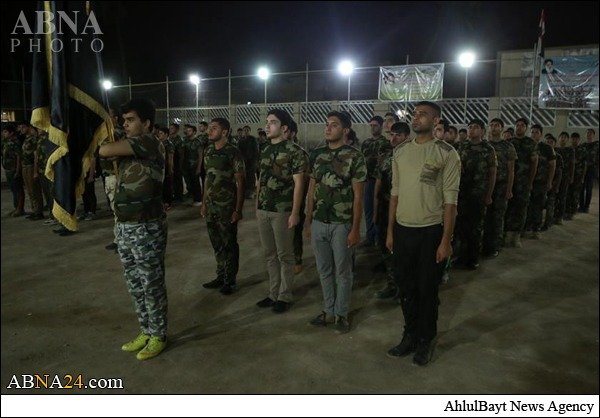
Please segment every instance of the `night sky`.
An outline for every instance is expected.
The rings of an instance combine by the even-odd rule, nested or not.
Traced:
[[[460,51],[470,48],[477,52],[478,59],[495,59],[498,50],[531,49],[537,38],[540,13],[544,7],[546,14],[545,47],[598,43],[598,2],[294,2],[133,2],[107,2],[109,7],[98,8],[99,23],[104,33],[105,47],[103,57],[106,74],[117,84],[126,84],[129,75],[137,82],[163,81],[166,75],[171,79],[186,79],[192,71],[204,77],[226,76],[229,68],[233,75],[254,74],[259,65],[266,64],[275,72],[303,71],[307,62],[311,69],[334,68],[341,57],[351,57],[358,66],[401,65],[409,54],[410,63],[455,62]],[[9,40],[20,9],[33,19],[36,2],[3,3],[1,7],[2,33],[2,80],[20,80],[22,64],[30,74],[30,55],[22,52],[10,53]],[[474,77],[470,89],[473,96],[494,95],[495,67],[492,63],[488,77]],[[91,2],[96,5],[105,6],[104,2]]]

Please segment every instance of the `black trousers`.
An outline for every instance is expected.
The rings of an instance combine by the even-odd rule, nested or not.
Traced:
[[[593,187],[595,179],[595,169],[588,169],[585,176],[583,186],[580,193],[579,205],[579,209],[589,210],[590,205],[591,203]]]
[[[394,267],[394,275],[400,290],[401,305],[405,321],[405,333],[409,333],[422,341],[430,341],[437,335],[437,324],[439,300],[438,291],[446,261],[436,263],[436,255],[443,233],[443,228],[441,224],[426,227],[416,228],[402,226],[396,223],[394,227],[393,257]]]

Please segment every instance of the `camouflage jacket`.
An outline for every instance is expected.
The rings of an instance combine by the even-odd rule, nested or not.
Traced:
[[[547,184],[547,180],[549,171],[549,162],[556,160],[556,154],[553,148],[547,144],[543,142],[538,142],[538,163],[536,175],[534,181],[534,187],[543,187]]]
[[[26,137],[23,143],[22,148],[22,165],[26,166],[34,164],[34,152],[36,151],[38,144],[38,138],[32,135]]]
[[[117,185],[114,200],[115,214],[119,222],[130,223],[144,223],[154,221],[165,217],[162,200],[162,189],[165,170],[165,150],[161,142],[152,135],[144,135],[137,137],[123,139],[129,143],[134,153],[133,156],[119,158]]]
[[[37,159],[37,165],[38,173],[44,175],[48,159],[47,148],[47,141],[48,137],[45,135],[38,137],[38,144],[36,149]]]
[[[599,162],[599,141],[594,141],[592,142],[586,142],[585,145],[587,152],[587,160],[586,164],[589,169],[593,169],[597,171]]]
[[[517,159],[515,163],[515,184],[527,183],[529,178],[532,159],[538,157],[538,147],[534,140],[528,137],[519,138],[513,137],[510,142],[514,147],[517,154]]]
[[[496,181],[496,185],[505,185],[508,180],[508,163],[512,161],[516,161],[517,155],[514,146],[509,142],[505,140],[498,141],[488,141],[494,147],[496,154],[498,166],[497,167]]]
[[[22,155],[22,147],[19,142],[15,135],[12,140],[4,141],[2,145],[2,165],[6,171],[16,171],[17,167],[17,161]]]
[[[565,175],[564,170],[564,166],[563,159],[560,153],[556,152],[556,167],[554,176],[552,184],[553,184],[553,189],[554,191],[558,191],[560,184],[562,181],[562,176]]]
[[[273,212],[291,212],[293,207],[294,182],[293,175],[298,174],[305,174],[308,170],[308,159],[304,150],[298,145],[288,140],[275,144],[271,144],[266,147],[261,154],[259,165],[260,173],[260,186],[258,198],[258,209]]]
[[[369,138],[364,141],[361,147],[362,152],[366,163],[367,171],[367,175],[368,179],[374,179],[376,172],[377,164],[381,154],[380,149],[389,146],[389,142],[382,134],[378,137],[374,138]]]
[[[382,153],[379,160],[375,174],[375,178],[381,180],[380,194],[379,198],[386,202],[389,202],[391,197],[392,181],[392,158],[394,149],[390,143],[389,146],[382,148]]]
[[[563,179],[569,183],[572,181],[571,175],[572,169],[575,163],[575,158],[574,149],[571,147],[563,147],[561,148],[556,148],[555,152],[562,157],[563,165]]]
[[[575,171],[574,175],[575,181],[580,181],[584,175],[586,169],[587,157],[587,149],[581,144],[574,148],[575,162]]]
[[[195,169],[197,166],[200,157],[198,153],[203,153],[202,141],[199,137],[195,137],[191,139],[184,138],[183,140],[181,149],[183,153],[183,167],[186,169]]]
[[[331,149],[326,145],[313,150],[310,156],[310,176],[316,180],[316,186],[314,192],[314,200],[313,219],[327,223],[351,223],[353,218],[353,204],[354,194],[352,186],[356,182],[364,182],[367,178],[367,170],[364,156],[359,150],[348,145],[344,145],[336,149]]]
[[[206,211],[207,215],[217,217],[221,219],[229,219],[235,209],[237,198],[237,190],[235,174],[245,174],[245,165],[239,149],[230,143],[226,143],[224,147],[217,150],[213,142],[208,146],[204,155],[204,165],[206,172]]]
[[[488,187],[488,173],[490,168],[497,166],[497,160],[494,148],[486,139],[477,144],[474,144],[467,140],[460,148],[459,154],[461,162],[462,170],[460,180],[459,194],[471,196],[482,197],[485,195]]]

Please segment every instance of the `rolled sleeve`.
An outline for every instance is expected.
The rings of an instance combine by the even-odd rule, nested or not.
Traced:
[[[443,170],[443,194],[444,204],[448,204],[457,205],[460,181],[461,164],[457,152],[453,152],[448,155],[448,158]]]

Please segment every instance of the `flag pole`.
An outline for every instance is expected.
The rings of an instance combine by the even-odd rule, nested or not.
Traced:
[[[533,56],[533,61],[532,78],[531,87],[530,98],[529,125],[531,126],[533,123],[532,119],[533,109],[533,104],[534,88],[536,71],[537,63],[537,53],[538,45],[537,41],[534,45]]]

